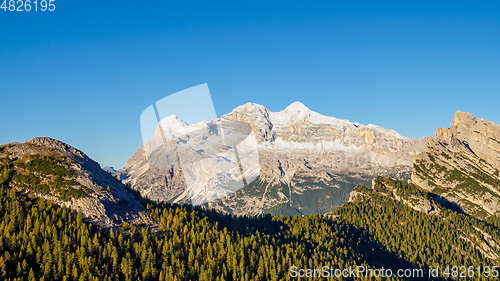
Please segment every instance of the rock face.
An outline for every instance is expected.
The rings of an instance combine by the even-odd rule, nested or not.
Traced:
[[[497,214],[500,210],[500,178],[499,174],[500,166],[500,125],[493,122],[477,118],[468,113],[457,111],[449,128],[437,128],[434,138],[427,138],[425,152],[417,156],[414,160],[414,167],[411,179],[414,183],[425,189],[443,197],[459,205],[464,212],[482,218]]]
[[[369,185],[373,176],[384,175],[407,180],[411,173],[413,157],[424,150],[423,141],[403,137],[396,132],[373,125],[365,125],[322,115],[312,111],[298,101],[279,112],[272,112],[261,105],[250,103],[241,106],[218,119],[191,125],[186,124],[173,115],[161,121],[154,139],[138,150],[129,160],[125,168],[117,172],[118,176],[151,199],[164,201],[189,202],[189,194],[186,190],[186,178],[183,171],[179,165],[161,166],[153,161],[166,151],[155,151],[161,132],[173,132],[164,123],[182,127],[186,140],[202,144],[209,141],[217,132],[221,122],[230,122],[248,125],[255,139],[258,152],[258,169],[250,169],[249,175],[257,180],[248,183],[246,187],[220,199],[208,202],[208,207],[239,215],[253,215],[265,212],[293,214],[305,214],[330,211],[343,204],[348,198],[349,193],[356,184]],[[214,175],[219,173],[210,165],[205,165],[206,173]],[[217,174],[219,181],[227,180],[230,175]],[[196,129],[205,133],[191,133]],[[194,154],[191,158],[195,159],[200,155]]]
[[[282,111],[278,112],[271,112],[261,105],[247,103],[237,108],[227,115],[222,117],[230,120],[248,122],[252,127],[259,143],[259,149],[262,153],[265,164],[270,163],[274,169],[266,169],[265,179],[272,182],[280,181],[287,182],[297,169],[301,167],[311,170],[312,166],[319,170],[371,174],[407,174],[413,157],[423,150],[423,143],[417,140],[404,137],[392,130],[388,130],[371,124],[366,126],[346,120],[324,116],[310,110],[300,102],[295,102]],[[271,160],[269,156],[275,156],[279,161],[282,169],[276,169],[279,165]]]
[[[48,157],[52,159],[66,159],[56,164],[64,169],[72,172],[73,190],[85,190],[86,195],[82,198],[72,198],[68,200],[63,200],[52,193],[42,193],[27,188],[15,177],[10,180],[9,185],[32,196],[45,198],[55,203],[72,209],[82,214],[85,220],[104,227],[112,227],[125,222],[139,224],[154,224],[146,213],[143,207],[131,191],[122,183],[101,168],[99,164],[91,159],[81,151],[55,139],[45,138],[35,138],[25,143],[12,143],[0,147],[0,158],[4,159],[8,157],[13,161],[11,165],[17,175],[26,175],[30,173],[41,178],[42,183],[48,183],[54,175],[46,175],[44,179],[39,173],[28,172],[24,166],[28,162],[35,156]],[[68,180],[66,177],[61,180]],[[33,187],[32,183],[29,187]]]

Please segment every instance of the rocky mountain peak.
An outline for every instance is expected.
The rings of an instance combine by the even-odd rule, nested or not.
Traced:
[[[485,161],[500,169],[500,126],[494,122],[475,117],[471,114],[466,112],[457,111],[454,116],[453,120],[449,129],[443,128],[438,128],[436,131],[435,138],[444,140],[456,146],[462,146],[467,151],[476,155]]]
[[[347,120],[343,120],[333,117],[323,115],[311,110],[302,103],[297,101],[293,103],[281,111],[271,113],[271,117],[274,123],[287,125],[298,124],[305,126],[310,125],[324,124],[333,125],[340,128],[345,126],[350,127],[354,127],[354,123]]]
[[[160,123],[165,127],[176,127],[185,126],[189,124],[187,123],[177,116],[175,115],[171,115],[161,119]]]
[[[435,193],[460,206],[464,212],[480,217],[487,217],[500,211],[500,178],[499,174],[500,166],[500,126],[493,122],[478,118],[469,113],[457,111],[449,128],[438,128],[434,137],[427,138],[425,152],[417,156],[414,160],[414,166],[411,179],[418,185],[427,190]]]
[[[3,179],[4,184],[33,196],[44,198],[62,206],[68,207],[81,213],[86,220],[106,227],[112,227],[124,222],[143,223],[152,223],[144,208],[131,190],[118,180],[102,169],[98,163],[90,158],[81,151],[61,141],[46,137],[38,137],[23,143],[12,143],[8,145],[0,146],[0,158],[5,158],[7,154],[12,161],[10,176]],[[32,183],[36,182],[37,184],[26,185],[27,180]]]
[[[261,122],[269,123],[269,111],[266,107],[259,104],[249,102],[245,104],[237,107],[230,112],[230,113],[223,116],[220,118],[226,119],[230,119],[234,121],[238,121]]]
[[[423,151],[423,141],[403,137],[396,132],[372,125],[365,126],[354,122],[318,114],[299,102],[294,102],[283,110],[274,113],[261,105],[250,102],[237,107],[228,114],[210,122],[211,126],[203,126],[199,123],[176,129],[176,133],[182,133],[190,137],[184,140],[201,148],[189,150],[195,155],[188,157],[207,175],[212,177],[205,182],[212,186],[225,186],[221,179],[238,173],[222,173],[213,165],[202,165],[193,160],[198,158],[207,161],[220,157],[212,153],[208,159],[201,157],[219,146],[209,146],[211,140],[219,134],[211,128],[218,128],[217,123],[222,120],[237,123],[246,123],[251,129],[256,142],[256,153],[258,153],[258,183],[216,203],[216,208],[240,215],[261,213],[265,210],[283,204],[306,213],[321,205],[322,210],[330,209],[346,200],[346,194],[339,186],[348,189],[354,187],[355,183],[362,183],[376,175],[385,175],[405,179],[410,175],[413,157]],[[189,195],[186,188],[185,176],[178,165],[163,165],[175,149],[157,145],[149,142],[127,162],[127,166],[116,174],[150,199],[175,202]],[[303,205],[299,198],[303,197],[311,198],[319,194],[329,195],[319,200],[324,203],[312,203],[314,207]],[[239,164],[227,158],[221,163],[238,167]],[[245,157],[244,150],[239,149],[239,157]],[[323,190],[318,193],[311,190]]]
[[[162,139],[162,132],[163,134],[164,135],[168,135],[172,134],[175,129],[181,127],[188,126],[188,124],[182,120],[182,119],[175,115],[171,115],[162,119],[161,119],[156,128],[155,131],[154,141],[157,141],[158,139]]]
[[[451,127],[455,127],[461,122],[462,118],[467,119],[467,118],[470,119],[474,117],[469,113],[465,112],[460,112],[462,111],[457,110],[452,120]]]
[[[87,157],[83,152],[65,143],[55,139],[47,137],[36,137],[26,142],[26,143],[41,147],[51,148],[61,153],[66,156],[70,155],[75,156],[76,156],[81,159],[83,159]]]
[[[264,112],[269,111],[265,106],[255,103],[248,102],[244,104],[235,108],[232,112],[246,111],[250,111],[257,110]]]

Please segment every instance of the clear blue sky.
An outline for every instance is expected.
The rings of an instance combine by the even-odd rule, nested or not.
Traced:
[[[23,142],[37,136],[49,136],[66,142],[82,150],[103,166],[123,167],[128,159],[142,144],[139,118],[142,111],[154,102],[172,93],[207,82],[218,117],[247,102],[259,103],[274,111],[281,110],[294,101],[300,101],[310,108],[320,113],[365,124],[372,123],[391,129],[413,138],[432,135],[437,127],[448,127],[456,110],[466,111],[485,119],[500,123],[500,1],[327,1],[315,4],[291,1],[230,1],[226,2],[206,1],[56,1],[56,12],[0,12],[0,143]]]

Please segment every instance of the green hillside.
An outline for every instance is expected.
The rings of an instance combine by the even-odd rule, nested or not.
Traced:
[[[25,155],[24,157],[12,159],[7,152],[4,158],[0,158],[0,171],[2,171],[0,178],[0,184],[17,186],[20,189],[24,189],[32,191],[42,195],[48,195],[53,196],[64,201],[87,197],[91,191],[75,182],[76,174],[70,167],[72,161],[55,152],[50,155]]]
[[[500,241],[500,232],[496,221],[484,222],[444,208],[439,215],[424,215],[391,198],[365,187],[357,187],[356,191],[367,194],[364,200],[346,204],[331,214],[333,218],[317,214],[304,216],[267,216],[256,218],[236,217],[186,206],[148,203],[148,212],[159,222],[158,228],[154,230],[146,226],[124,225],[119,229],[103,230],[84,222],[81,216],[69,210],[52,205],[40,199],[30,199],[12,189],[0,186],[0,273],[2,280],[292,280],[290,267],[315,269],[329,266],[335,269],[345,269],[351,266],[365,265],[372,268],[413,269],[423,269],[427,277],[429,266],[489,266],[498,264],[498,259],[485,257],[474,245],[489,239],[481,232],[491,234],[491,240]],[[404,189],[406,183],[392,181]],[[373,280],[368,277],[360,280]],[[393,278],[403,280],[407,278]]]

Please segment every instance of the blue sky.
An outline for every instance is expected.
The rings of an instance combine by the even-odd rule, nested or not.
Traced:
[[[148,106],[170,94],[207,82],[218,117],[247,102],[259,103],[274,111],[281,110],[294,101],[300,101],[313,110],[323,114],[366,124],[373,123],[399,132],[403,135],[415,138],[432,135],[437,127],[448,127],[456,110],[466,111],[485,119],[500,123],[500,1],[330,1],[312,3],[289,1],[240,2],[190,1],[57,1],[55,12],[0,12],[0,143],[23,142],[37,136],[49,136],[66,142],[82,150],[103,166],[123,167],[128,159],[141,146],[140,115]]]

